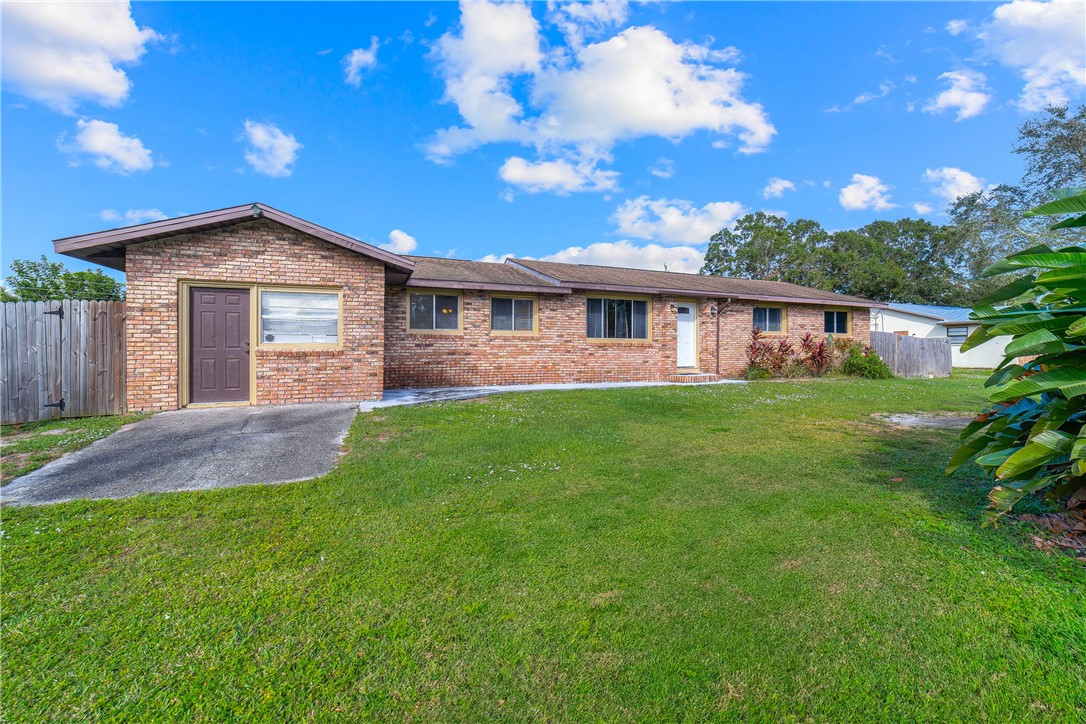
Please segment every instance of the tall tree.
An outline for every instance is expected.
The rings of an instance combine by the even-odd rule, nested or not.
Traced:
[[[805,219],[789,222],[779,216],[758,212],[740,218],[733,229],[724,228],[712,236],[701,273],[722,276],[775,280],[808,285],[824,284],[817,261],[818,248],[826,239],[826,233],[817,222]]]
[[[1004,184],[987,191],[980,191],[960,197],[949,206],[947,214],[961,236],[961,243],[966,252],[967,273],[974,281],[975,296],[981,297],[1007,280],[979,279],[980,272],[999,259],[1036,244],[1068,244],[1068,236],[1050,230],[1046,222],[1036,217],[1023,217],[1031,206],[1048,201],[1052,189],[1086,186],[1086,104],[1072,113],[1069,107],[1049,106],[1040,115],[1021,124],[1013,152],[1024,157],[1026,171],[1017,185]],[[1081,229],[1069,234],[1076,243],[1086,242],[1086,234]]]
[[[83,300],[124,300],[124,285],[98,270],[72,272],[66,269],[62,263],[49,261],[43,254],[39,260],[13,260],[10,265],[13,273],[7,277],[5,286],[0,288],[0,301],[49,301],[66,299]]]

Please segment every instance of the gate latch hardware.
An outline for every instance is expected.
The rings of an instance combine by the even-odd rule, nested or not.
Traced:
[[[63,320],[64,316],[64,311],[62,306],[54,310],[44,312],[44,314],[51,315],[56,315]]]
[[[55,407],[59,408],[62,413],[66,407],[65,399],[61,398],[59,402],[55,403],[47,404],[43,405],[43,407],[48,408]]]

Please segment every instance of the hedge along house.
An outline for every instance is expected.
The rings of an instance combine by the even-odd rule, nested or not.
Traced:
[[[869,339],[871,301],[784,283],[516,259],[493,263],[396,255],[261,204],[254,204],[56,240],[55,251],[126,272],[127,405],[130,410],[164,410],[193,405],[373,400],[392,388],[574,382],[707,380],[743,372],[751,328],[758,325],[768,336],[797,339],[806,333]]]

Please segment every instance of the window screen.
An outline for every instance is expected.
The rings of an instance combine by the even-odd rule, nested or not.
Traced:
[[[491,298],[491,327],[493,331],[520,332],[531,332],[535,330],[535,319],[534,300],[528,299],[498,298]]]
[[[339,295],[334,292],[311,292],[261,291],[261,327],[260,338],[262,344],[338,344],[339,320]]]
[[[753,326],[764,332],[782,332],[782,312],[781,308],[773,307],[755,307],[753,311]]]

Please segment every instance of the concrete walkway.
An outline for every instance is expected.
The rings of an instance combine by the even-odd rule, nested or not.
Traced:
[[[123,498],[143,493],[192,490],[262,483],[276,483],[315,478],[328,472],[338,460],[341,445],[357,412],[356,403],[330,403],[269,406],[203,408],[161,413],[134,424],[11,482],[0,490],[0,500],[5,504],[44,504],[76,499]]]
[[[641,387],[746,384],[738,380],[715,380],[717,381],[690,383],[655,382],[576,383],[503,385],[478,387],[456,387],[392,390],[385,391],[382,401],[370,401],[360,403],[359,408],[362,412],[388,407],[419,404],[442,401],[470,399],[507,392],[522,392],[556,390],[631,388]]]

